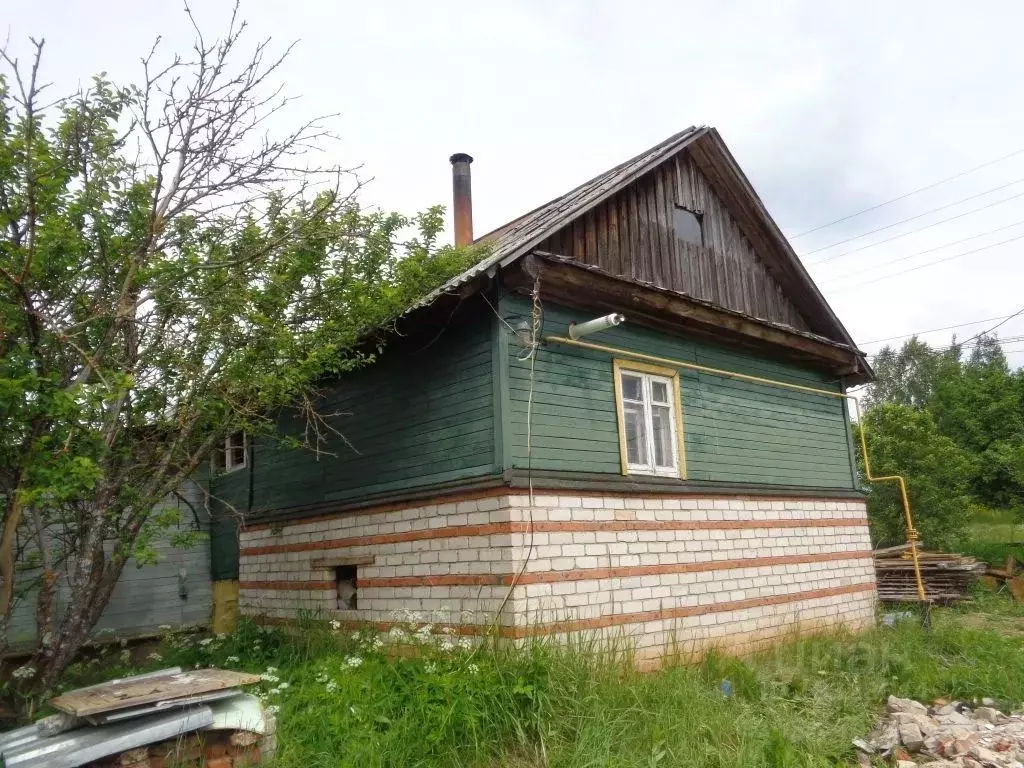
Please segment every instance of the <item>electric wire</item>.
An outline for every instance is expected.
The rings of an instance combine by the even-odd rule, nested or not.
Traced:
[[[1024,153],[1024,148],[1022,148],[1003,156],[966,170],[919,188],[910,191],[893,198],[826,223],[801,232],[790,237],[790,241],[835,225],[902,200],[921,192],[929,190],[977,171]]]
[[[999,242],[961,253],[895,272],[884,275],[871,279],[837,287],[830,290],[834,293],[841,292],[886,280],[891,278],[910,273],[941,264],[963,257],[1016,241],[1024,238],[1024,234]]]
[[[830,282],[841,280],[845,278],[873,271],[881,267],[897,263],[973,240],[1018,226],[1024,225],[1024,219],[1013,223],[955,241],[949,242],[908,255],[885,261],[867,268],[856,270],[827,278],[821,281],[826,284]],[[818,262],[815,266],[825,262]]]
[[[919,330],[912,332],[884,338],[872,340],[860,343],[861,346],[895,340],[947,330],[951,330],[967,326],[1007,319],[1012,317],[1012,315],[1009,315],[966,322],[959,324],[924,330]]]
[[[888,238],[821,259],[810,263],[810,265],[818,265],[892,241],[913,234],[977,213],[1024,196],[1024,192],[1020,192],[1003,199],[932,223]],[[927,215],[941,209],[936,209],[871,231],[803,254],[802,259],[812,254],[885,230]]]

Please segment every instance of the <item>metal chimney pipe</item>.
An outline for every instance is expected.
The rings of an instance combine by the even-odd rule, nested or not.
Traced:
[[[453,207],[455,242],[455,246],[465,246],[473,243],[473,227],[471,181],[470,164],[474,161],[470,155],[463,153],[457,153],[450,156],[450,161],[452,165],[453,191]]]

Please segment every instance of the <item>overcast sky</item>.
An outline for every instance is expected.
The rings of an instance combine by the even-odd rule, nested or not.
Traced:
[[[255,39],[270,36],[280,45],[300,41],[282,73],[290,92],[302,97],[291,112],[295,119],[338,112],[333,128],[341,137],[325,158],[363,167],[369,203],[407,212],[450,201],[450,153],[472,153],[476,233],[490,230],[689,125],[716,125],[780,226],[791,236],[1024,148],[1024,54],[1019,43],[1024,7],[1015,2],[711,2],[542,0],[514,2],[354,2],[245,0],[242,9]],[[884,337],[1008,315],[1024,306],[1024,151],[946,184],[792,241],[832,305],[862,347],[872,353]],[[177,0],[41,0],[5,8],[11,42],[16,51],[30,34],[47,38],[44,76],[66,91],[100,70],[121,81],[137,79],[139,58],[161,34],[168,49],[187,50],[192,32]],[[220,0],[201,0],[196,14],[209,33],[222,29],[230,5]],[[815,253],[809,252],[920,214],[915,220]],[[1024,336],[1024,315],[998,329],[1002,337]],[[1024,365],[1023,341],[1007,345],[1011,365]],[[961,339],[994,325],[995,321],[958,328]],[[977,249],[976,253],[898,275],[892,274]],[[923,337],[936,344],[949,343],[950,330]]]

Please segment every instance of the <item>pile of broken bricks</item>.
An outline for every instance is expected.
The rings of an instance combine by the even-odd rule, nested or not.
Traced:
[[[888,760],[898,768],[912,768],[919,765],[935,768],[1024,768],[1024,711],[1007,715],[995,708],[995,702],[984,698],[976,708],[961,702],[938,700],[930,707],[913,700],[890,696],[887,703],[887,713],[866,738],[853,740],[862,766],[872,765],[874,755]]]

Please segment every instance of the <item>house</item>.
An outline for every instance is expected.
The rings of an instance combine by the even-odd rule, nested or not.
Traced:
[[[643,657],[654,658],[672,648],[696,651],[711,645],[744,652],[797,630],[842,625],[857,628],[873,621],[874,583],[864,497],[853,452],[844,392],[872,378],[870,366],[810,278],[714,127],[689,128],[478,240],[489,245],[488,256],[407,311],[376,365],[342,377],[326,390],[322,406],[341,435],[321,456],[237,437],[237,464],[212,479],[213,495],[245,514],[238,549],[240,610],[272,622],[294,619],[303,611],[386,626],[409,613],[469,636],[494,632],[509,639],[601,632],[629,636]],[[452,156],[457,244],[473,242],[469,155]],[[282,416],[281,430],[301,430],[303,425]]]

